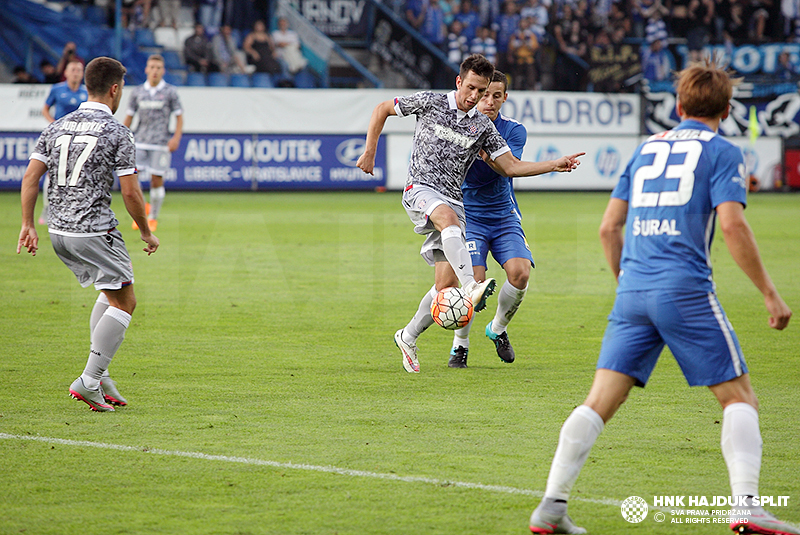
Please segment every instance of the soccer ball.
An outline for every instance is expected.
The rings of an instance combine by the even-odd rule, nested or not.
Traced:
[[[455,330],[465,326],[469,323],[473,315],[474,311],[473,305],[470,298],[460,289],[455,287],[449,287],[439,291],[433,301],[431,309],[431,315],[434,321],[440,326],[449,330]]]

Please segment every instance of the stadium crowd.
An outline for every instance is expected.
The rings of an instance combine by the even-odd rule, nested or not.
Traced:
[[[509,75],[512,90],[635,92],[639,81],[657,82],[668,80],[673,69],[684,67],[674,53],[676,45],[686,45],[690,59],[699,59],[706,44],[721,45],[728,49],[745,44],[800,42],[800,0],[391,0],[386,3],[456,66],[471,53],[481,53]],[[124,0],[122,18],[126,28],[179,28],[182,24],[187,32],[177,43],[189,72],[266,73],[274,77],[274,84],[291,86],[294,75],[305,67],[296,33],[285,27],[269,33],[260,21],[268,21],[275,8],[273,0]],[[777,82],[798,81],[800,74],[798,59],[782,53],[776,70],[767,77]],[[106,16],[113,20],[113,4],[108,4]],[[23,72],[15,73],[19,82],[28,80]],[[93,3],[97,0],[72,0],[78,3]],[[190,11],[191,19],[179,16]]]
[[[456,64],[468,54],[478,52],[495,59],[498,67],[509,74],[513,89],[633,91],[633,83],[627,79],[603,76],[603,68],[623,70],[633,51],[640,60],[630,72],[640,72],[650,81],[665,80],[676,66],[667,44],[686,44],[691,59],[699,59],[705,45],[722,44],[728,49],[745,44],[800,42],[800,3],[796,0],[600,0],[406,0],[404,8],[406,21],[441,50]],[[781,60],[782,66],[774,76],[781,81],[797,79],[798,69],[786,54]],[[591,77],[590,70],[599,63],[602,68]]]

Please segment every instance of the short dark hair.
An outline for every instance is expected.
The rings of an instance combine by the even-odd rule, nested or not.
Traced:
[[[496,82],[500,82],[503,84],[503,88],[504,92],[507,92],[508,82],[507,76],[502,71],[495,69],[492,77],[490,83]]]
[[[495,69],[493,64],[480,54],[473,54],[464,59],[460,66],[460,70],[459,75],[463,80],[470,71],[481,77],[491,80]]]
[[[122,82],[127,70],[120,62],[112,58],[106,57],[99,57],[94,59],[86,66],[85,77],[85,83],[87,91],[90,95],[97,96],[104,95],[115,84],[119,84]]]

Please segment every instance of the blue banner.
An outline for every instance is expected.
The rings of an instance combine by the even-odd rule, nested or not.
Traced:
[[[374,176],[363,173],[356,165],[358,157],[364,152],[365,137],[330,135],[185,134],[177,151],[172,154],[171,168],[165,177],[166,187],[171,190],[347,190],[383,188],[386,184],[386,151],[383,137],[379,142],[375,162]],[[0,138],[0,189],[19,189],[29,156],[38,138],[38,133],[1,133]]]

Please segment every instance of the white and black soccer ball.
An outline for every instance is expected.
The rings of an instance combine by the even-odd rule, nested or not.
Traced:
[[[450,330],[455,330],[467,325],[473,316],[474,310],[472,301],[461,289],[454,287],[449,287],[439,291],[433,301],[431,309],[431,315],[436,324],[444,328]]]

